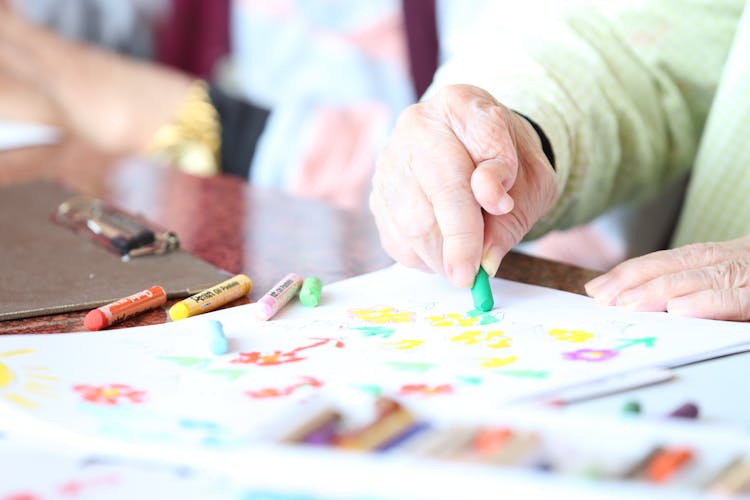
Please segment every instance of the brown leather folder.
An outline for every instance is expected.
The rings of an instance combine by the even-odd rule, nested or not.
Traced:
[[[193,294],[227,278],[228,273],[182,250],[175,250],[164,254],[136,257],[124,262],[119,254],[106,248],[83,232],[73,230],[54,221],[53,215],[60,204],[75,194],[54,182],[41,181],[25,184],[0,187],[0,321],[4,320],[89,309],[105,304],[155,285],[163,286],[169,298],[178,298]]]

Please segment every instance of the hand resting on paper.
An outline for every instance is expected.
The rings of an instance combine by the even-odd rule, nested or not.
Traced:
[[[551,206],[556,194],[555,173],[542,149],[540,138],[528,121],[499,103],[486,91],[470,85],[453,85],[442,89],[432,97],[409,107],[400,115],[390,139],[377,160],[370,202],[384,248],[394,259],[408,266],[446,275],[454,285],[465,287],[471,286],[480,263],[491,276],[496,272],[503,257]]]
[[[733,240],[717,243],[701,243],[653,253],[626,261],[586,284],[586,292],[602,304],[622,306],[635,311],[667,311],[678,315],[703,318],[744,321],[750,320],[750,235]]]

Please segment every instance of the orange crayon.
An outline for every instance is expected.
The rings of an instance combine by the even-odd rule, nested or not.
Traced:
[[[166,303],[167,298],[165,290],[159,286],[154,286],[150,288],[118,300],[90,311],[84,318],[84,324],[90,331],[99,330],[148,310],[158,307]]]
[[[670,479],[676,472],[693,458],[693,451],[687,448],[666,449],[656,455],[648,465],[646,469],[646,475],[649,480],[656,483],[663,483]]]
[[[513,431],[507,427],[500,427],[496,428],[482,428],[476,433],[473,440],[474,450],[482,456],[489,456],[497,454],[509,442],[513,436]]]

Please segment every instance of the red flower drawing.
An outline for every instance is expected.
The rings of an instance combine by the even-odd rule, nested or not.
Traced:
[[[431,396],[441,394],[449,394],[453,392],[453,387],[449,384],[444,384],[436,386],[430,386],[426,384],[407,384],[400,387],[399,394],[404,396],[413,395]]]
[[[125,384],[109,384],[101,386],[96,386],[84,384],[74,385],[73,389],[81,394],[82,398],[89,403],[112,406],[120,404],[126,401],[135,404],[145,402],[146,391],[136,390]]]

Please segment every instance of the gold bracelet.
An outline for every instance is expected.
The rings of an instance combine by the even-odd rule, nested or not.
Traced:
[[[220,170],[220,157],[221,127],[218,114],[210,99],[206,82],[202,80],[196,80],[190,85],[183,101],[174,118],[157,131],[148,149],[149,155],[174,166],[183,171],[194,175],[207,176],[217,174]]]

